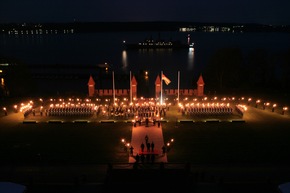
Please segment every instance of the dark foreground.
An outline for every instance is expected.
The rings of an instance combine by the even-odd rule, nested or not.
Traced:
[[[218,192],[227,193],[234,192],[247,193],[256,192],[275,193],[279,184],[289,181],[290,177],[289,132],[290,121],[288,115],[283,115],[258,108],[251,107],[242,118],[246,122],[226,122],[225,118],[220,122],[203,122],[201,117],[195,119],[199,122],[176,122],[176,113],[168,113],[168,122],[162,123],[164,140],[175,139],[174,145],[167,154],[169,163],[140,163],[136,165],[128,163],[128,152],[124,150],[120,144],[121,137],[131,141],[132,124],[124,122],[108,123],[101,124],[95,119],[88,123],[48,123],[46,118],[38,118],[40,122],[23,124],[23,119],[14,114],[1,118],[0,142],[2,155],[1,154],[0,181],[10,181],[27,185],[27,193],[49,193],[53,192],[64,193],[83,192],[81,193],[122,191],[131,192]],[[189,118],[178,115],[179,120]],[[35,116],[29,119],[38,119]],[[174,107],[170,111],[174,111]]]
[[[252,193],[257,192],[276,193],[278,184],[289,178],[289,167],[257,166],[238,166],[196,165],[192,166],[185,164],[156,164],[140,164],[136,168],[132,165],[124,164],[110,165],[77,165],[28,167],[30,166],[8,168],[9,172],[1,172],[1,180],[14,182],[24,184],[28,187],[28,193],[49,193],[54,192],[65,193],[84,192],[82,193],[123,191],[130,192],[181,192],[220,192],[227,193],[234,192],[243,193],[247,192]]]

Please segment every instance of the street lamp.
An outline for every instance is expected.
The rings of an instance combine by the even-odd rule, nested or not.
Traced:
[[[286,111],[288,110],[288,107],[283,107],[282,114],[283,116],[285,112]]]
[[[43,113],[43,106],[41,106],[40,109],[40,114],[42,117]]]
[[[249,106],[252,99],[250,98],[248,98],[248,106]]]
[[[264,111],[267,105],[268,106],[271,104],[268,102],[266,103],[264,103],[263,108]]]
[[[7,111],[6,107],[3,107],[3,110],[6,117],[7,115]]]
[[[126,141],[123,137],[121,140],[123,150],[125,151],[123,152],[127,152],[127,148]]]
[[[257,99],[255,108],[257,108],[259,103],[262,101],[258,100]]]
[[[14,105],[14,112],[17,113],[18,112],[17,108],[19,107],[16,105]]]
[[[275,104],[273,104],[272,108],[272,112],[274,112],[275,108],[277,105]]]

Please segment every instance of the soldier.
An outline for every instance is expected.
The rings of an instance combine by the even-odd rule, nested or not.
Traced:
[[[130,150],[130,154],[133,155],[133,149],[134,149],[131,145]]]
[[[151,151],[154,152],[154,142],[152,140],[151,147]]]
[[[147,146],[147,151],[150,152],[150,146],[151,146],[149,142],[145,145]]]
[[[145,147],[144,143],[142,141],[141,148],[142,153],[144,151],[144,147]]]

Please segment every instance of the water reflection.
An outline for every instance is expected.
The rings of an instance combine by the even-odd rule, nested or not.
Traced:
[[[128,66],[127,53],[124,49],[122,52],[122,68],[125,72]]]
[[[188,70],[192,70],[194,66],[194,48],[189,48],[188,55]]]
[[[3,87],[4,89],[5,83],[4,78],[1,78],[1,87]]]

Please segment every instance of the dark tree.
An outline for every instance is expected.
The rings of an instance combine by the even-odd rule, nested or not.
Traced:
[[[290,89],[290,47],[284,55],[283,54],[281,65],[281,87],[286,90]]]
[[[241,50],[238,48],[224,48],[217,50],[210,58],[205,73],[206,73],[205,78],[206,76],[208,82],[207,85],[211,84],[217,89],[223,91],[221,90],[236,88],[240,85],[243,80],[243,74],[241,74],[241,67],[243,63],[243,58]]]
[[[266,50],[262,49],[257,49],[250,53],[249,55],[249,59],[248,57],[249,65],[248,63],[249,69],[250,79],[255,87],[260,88],[266,88],[270,86],[271,86],[271,81],[273,81],[275,76],[275,69],[273,65],[272,57],[268,54]]]
[[[6,73],[6,87],[8,88],[10,97],[11,96],[32,96],[35,91],[36,82],[34,81],[33,81],[32,77],[25,64],[21,63],[17,63],[19,64],[14,64],[10,66]]]

